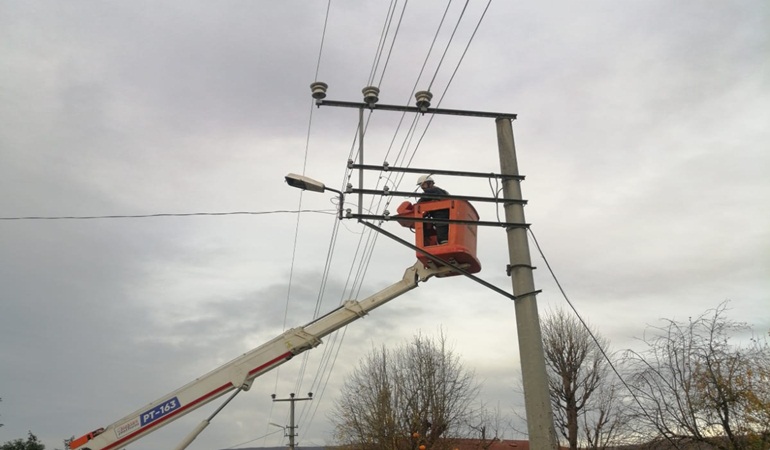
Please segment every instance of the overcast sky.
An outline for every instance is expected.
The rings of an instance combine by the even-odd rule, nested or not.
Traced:
[[[439,63],[465,3],[452,2],[420,79],[419,74],[448,3],[416,0],[407,4],[394,44],[393,37],[404,3],[399,1],[379,64],[372,70],[389,6],[388,2],[332,1],[320,61],[327,2],[229,1],[5,1],[0,4],[0,214],[1,218],[251,212],[270,214],[74,220],[0,220],[0,443],[35,433],[49,449],[62,448],[62,440],[105,426],[290,328],[302,325],[349,298],[363,298],[398,280],[415,259],[411,251],[384,237],[375,238],[353,220],[335,227],[333,194],[301,193],[283,183],[285,173],[303,173],[336,188],[343,188],[357,127],[357,110],[312,106],[309,86],[315,79],[329,83],[329,99],[361,102],[361,89],[370,83],[381,86],[381,103],[412,104],[412,91],[430,88],[441,107],[520,114],[513,124],[528,220],[557,276],[579,312],[619,350],[640,345],[636,339],[661,318],[685,320],[729,299],[729,316],[767,334],[770,322],[770,3],[763,1],[492,2],[458,68],[459,61],[488,2],[470,1],[443,60]],[[205,450],[286,443],[268,422],[287,423],[288,404],[272,404],[268,395],[315,392],[316,400],[298,406],[300,445],[332,442],[328,412],[345,377],[372,347],[400,345],[418,332],[433,336],[443,330],[468,369],[476,371],[483,400],[510,416],[524,415],[517,392],[519,365],[513,302],[463,278],[431,280],[347,328],[346,332],[261,378],[222,412],[190,449]],[[414,117],[379,110],[370,116],[365,146],[365,163],[499,173],[495,124],[492,119],[447,117],[421,117],[412,140],[406,134]],[[478,254],[484,279],[510,291],[504,230],[481,229]],[[171,448],[216,406],[218,401],[129,446],[140,450]],[[539,254],[533,254],[541,313],[566,304]],[[437,184],[456,195],[492,195],[488,181],[437,176]],[[366,188],[382,187],[386,180],[373,171],[364,180]],[[379,213],[397,208],[367,198],[365,206]],[[412,190],[416,176],[408,175],[391,189]],[[496,220],[495,208],[477,204],[483,220]],[[411,240],[410,232],[391,222],[385,229]],[[330,376],[318,367],[339,351]]]

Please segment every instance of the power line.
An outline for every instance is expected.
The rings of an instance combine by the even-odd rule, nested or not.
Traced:
[[[385,63],[383,67],[378,86],[381,85],[393,50],[400,28],[408,2],[408,0],[406,0],[402,9],[397,26],[392,39],[390,48],[386,58]]]
[[[376,72],[384,47],[387,35],[389,32],[390,25],[392,24],[392,18],[396,8],[398,1],[391,0],[388,11],[386,14],[386,19],[382,29],[380,38],[370,74],[367,85],[371,85],[373,84]]]
[[[357,298],[363,285],[363,281],[373,254],[377,236],[373,236],[370,234],[363,233],[359,239],[359,245],[352,263],[346,286],[343,290],[343,301],[344,299],[344,292],[350,286],[350,294],[352,298]],[[315,388],[317,382],[323,382],[319,398],[322,397],[326,384],[331,374],[331,367],[333,367],[344,339],[344,333],[337,344],[337,333],[331,337],[330,345],[327,345],[323,355],[321,365],[312,384]],[[375,54],[375,58],[369,80],[369,86],[373,83],[376,72],[383,54],[390,28],[392,24],[398,2],[392,1],[388,10],[377,50]],[[460,66],[473,38],[474,37],[489,6],[490,0],[481,17],[460,58],[439,102],[440,103]],[[406,7],[405,1],[391,44],[380,79],[381,84],[389,61]],[[468,4],[467,0],[456,25],[449,42],[442,56],[442,63],[459,25],[463,17]],[[328,276],[328,271],[325,270],[321,290],[317,299],[316,310],[318,310]],[[409,144],[414,136],[416,121],[414,121],[405,139],[406,149],[410,146]],[[452,0],[450,0],[442,18],[431,46],[431,51],[447,13]],[[430,125],[430,120],[413,151],[410,162],[414,157],[421,141]],[[364,135],[372,115],[371,110],[365,124],[359,124],[360,127],[364,127],[363,133]],[[358,136],[355,136],[351,148],[350,155],[353,156],[355,152],[355,146]],[[354,272],[353,268],[358,265],[352,285],[349,285],[350,281],[350,277]],[[430,55],[430,50],[417,81],[418,83]],[[334,242],[331,242],[330,252],[327,256],[327,267],[329,263]],[[301,377],[304,376],[306,360],[301,367]],[[306,417],[304,407],[300,418]],[[403,176],[396,182],[397,186],[403,180]],[[351,176],[351,171],[347,171],[346,177]],[[434,74],[433,80],[431,80],[431,86],[437,76]],[[382,198],[376,207],[379,208],[382,203]],[[441,62],[436,70],[437,75],[441,65]],[[312,422],[315,411],[311,415],[310,421]],[[382,177],[381,175],[377,182],[378,186]],[[375,206],[373,199],[370,208]],[[336,350],[336,352],[333,357],[330,353]],[[405,151],[403,146],[399,154]],[[366,242],[364,244],[364,236],[367,235]],[[314,410],[318,410],[319,401]],[[302,383],[299,378],[297,384]],[[360,251],[360,260],[357,256]],[[406,158],[406,152],[403,157]],[[363,243],[363,249],[360,247]]]
[[[332,368],[344,339],[344,331],[338,343],[339,329],[328,339],[314,379],[311,383],[311,390],[317,391],[316,384],[326,376],[327,380],[331,375],[331,368],[327,369],[330,360]],[[328,280],[330,264],[336,244],[336,238],[339,231],[338,227],[333,231],[321,284],[316,302],[314,317],[318,314]],[[386,21],[375,57],[375,61],[370,75],[369,84],[373,83],[373,79],[383,51],[387,34],[398,2],[394,1],[391,5],[386,16]],[[361,234],[343,291],[339,304],[342,304],[346,298],[345,293],[351,281],[350,279],[357,261],[364,237],[369,236],[366,232]],[[357,158],[356,144],[359,138],[359,127],[363,127],[362,134],[366,135],[366,130],[373,113],[370,111],[365,124],[359,123],[352,141],[348,159]],[[300,386],[306,370],[307,361],[310,355],[306,352],[295,385],[297,391],[301,390]],[[352,170],[348,169],[343,177],[343,187],[352,175]],[[300,417],[300,421],[305,420],[307,408],[303,407]],[[323,388],[320,393],[316,392],[319,401],[315,403],[317,408],[323,395]],[[363,259],[358,262],[359,267],[358,274],[363,266]],[[351,287],[350,294],[355,290],[356,279]],[[336,348],[336,354],[332,355]]]
[[[452,2],[452,0],[449,0],[439,23],[428,51],[415,83],[410,94],[410,98],[415,92],[431,54]],[[357,293],[359,291],[363,282],[363,278],[367,269],[372,256],[377,236],[375,235],[371,245],[367,243],[367,246],[369,254],[368,258],[362,255],[361,263],[356,279],[359,285]],[[400,149],[396,157],[396,164],[400,160],[402,153],[406,157],[405,149],[408,149],[420,118],[420,114],[415,116],[405,136]],[[385,159],[387,160],[400,129],[406,113],[404,111],[397,126],[390,144],[386,153]],[[385,200],[384,208],[388,208],[391,201],[390,197],[386,200],[380,198],[377,202],[377,210]],[[396,180],[393,181],[396,186],[399,186],[403,180],[404,174],[396,175]],[[406,8],[406,3],[402,12],[402,16],[399,21],[399,28]],[[370,200],[370,209],[374,208],[375,199]],[[377,181],[377,187],[382,179],[382,171]],[[385,182],[386,184],[392,179],[389,173]],[[370,235],[373,232],[369,230]],[[393,42],[396,41],[394,36]],[[389,53],[388,58],[391,57]],[[381,78],[380,83],[383,82]],[[398,27],[396,33],[398,32]],[[384,68],[383,75],[384,77]]]
[[[485,16],[491,4],[492,0],[489,0],[477,23],[471,36],[450,78],[442,94],[441,98],[438,103],[440,105],[441,101],[445,95],[455,76],[470,46]]]
[[[337,214],[337,210],[305,210],[299,209],[297,210],[248,211],[218,212],[173,213],[164,213],[131,215],[107,215],[85,216],[30,216],[8,217],[0,217],[0,220],[9,221],[40,220],[85,220],[108,219],[127,219],[148,218],[171,217],[211,216],[253,215],[282,214],[314,213],[329,214]]]
[[[236,444],[226,448],[229,449],[236,449],[236,448],[241,446],[258,440],[277,433],[279,432],[283,432],[285,430],[275,430],[277,431],[270,432],[256,438],[237,444]]]
[[[317,81],[320,68],[321,58],[324,45],[327,27],[329,15],[331,4],[331,0],[328,0],[323,29],[320,46],[319,47],[319,51],[317,64],[316,69],[315,78]]]
[[[439,34],[442,27],[450,6],[453,0],[449,0],[446,8],[439,23],[419,73],[412,89],[406,102],[407,104],[411,101],[412,97],[416,91],[430,57]],[[393,136],[391,142],[385,155],[384,159],[386,162],[400,129],[407,112],[405,110],[402,114]],[[415,125],[419,115],[415,115],[415,117],[410,128],[410,132]],[[396,162],[397,164],[403,150],[403,144],[396,158]],[[388,176],[388,180],[390,180],[390,173]]]
[[[415,84],[409,97],[408,102],[411,101],[412,96],[416,90],[418,84],[422,76],[428,61],[438,37],[452,2],[452,0],[449,0],[443,14],[435,33],[427,54],[420,71]],[[406,112],[403,113],[406,114]]]
[[[338,231],[341,220],[335,220],[333,225],[332,236],[330,240],[323,273],[321,279],[321,285],[318,292],[315,308],[313,315],[313,319],[315,319],[319,316],[321,303],[325,294],[335,247],[338,235],[339,235]],[[306,371],[310,354],[308,351],[304,356],[295,383],[295,391],[300,391],[302,382],[304,378]]]
[[[433,77],[429,85],[428,90],[430,90],[435,79],[441,67],[443,61],[451,44],[457,30],[468,6],[469,0],[467,0],[462,10],[455,26],[451,34],[444,51],[441,57]]]
[[[325,349],[321,364],[316,375],[316,379],[312,382],[319,400],[316,404],[314,409],[310,414],[309,422],[311,423],[320,404],[320,400],[323,396],[327,384],[344,339],[346,328],[337,344],[337,336],[339,331],[331,338],[331,342]],[[367,236],[366,242],[364,246],[353,283],[350,287],[350,293],[352,298],[357,298],[363,285],[363,281],[373,254],[377,236],[372,237],[370,232]],[[395,10],[396,3],[391,2],[391,7],[388,11],[386,23],[383,27],[383,32],[380,41],[370,77],[369,85],[372,84],[379,61],[383,51],[386,39],[386,35],[388,34]],[[482,21],[492,0],[489,0],[462,54],[438,103],[440,104],[454,78],[475,35],[479,28]],[[409,160],[409,165],[415,155],[420,144],[432,122],[433,116],[432,116],[425,128],[416,145]],[[408,148],[414,135],[415,128],[417,120],[412,123],[404,142]],[[466,1],[465,5],[452,34],[453,37],[469,3]],[[343,291],[347,288],[353,268],[356,264],[356,257],[354,257],[351,267],[351,271],[346,282],[346,287]],[[371,111],[365,124],[358,124],[364,127],[364,135],[373,111]],[[358,248],[356,251],[357,255],[361,247],[365,233],[363,233],[359,240]],[[438,29],[436,35],[437,37],[447,12],[445,11]],[[306,410],[304,407],[300,416],[302,422],[306,417]],[[355,147],[356,138],[354,138],[350,154],[353,155]],[[452,39],[451,37],[442,57],[442,62],[450,44]],[[402,16],[399,21],[395,35],[397,34],[406,5],[402,11]],[[430,55],[430,50],[428,55],[421,71],[420,77]],[[380,80],[380,85],[387,65],[387,60]],[[403,180],[403,174],[396,183],[398,186]],[[402,149],[399,153],[399,156],[403,151],[406,159],[406,152],[404,152],[404,146],[402,143]],[[378,209],[382,203],[382,199],[380,199],[377,206]],[[374,199],[370,204],[370,208],[374,208]],[[431,80],[431,86],[437,76],[434,74],[433,80]],[[391,200],[388,199],[385,207],[387,208]],[[380,185],[381,175],[376,184]],[[331,352],[335,351],[336,346],[336,352],[332,358]],[[441,65],[441,62],[436,70],[437,74]],[[323,383],[323,386],[317,385],[316,382]],[[434,36],[434,40],[431,46],[431,50],[436,39]],[[396,37],[394,36],[390,51],[394,42]],[[451,0],[447,6],[448,11]],[[390,52],[389,53],[387,59],[390,59]],[[399,129],[402,123],[399,122]],[[347,175],[348,177],[350,173],[349,170]],[[302,372],[304,375],[304,366]],[[389,147],[388,153],[391,151]],[[343,293],[343,301],[344,299],[344,291]],[[395,140],[395,134],[393,139]]]
[[[492,0],[489,0],[477,23],[477,24],[454,70],[452,75],[440,97],[436,107],[440,106],[465,56],[484,18]],[[415,147],[407,165],[408,167],[414,158],[418,149],[430,126],[433,120],[436,116],[432,114]]]
[[[292,291],[295,265],[301,218],[298,213],[292,247],[292,253],[290,265],[288,285],[286,296],[283,323],[282,329],[285,330],[288,318],[288,314]],[[321,39],[319,47],[318,57],[314,79],[317,80],[320,69],[331,5],[331,0],[328,0]],[[304,155],[303,160],[302,174],[305,175],[307,165],[312,127],[314,109],[314,102],[311,101],[307,129]],[[274,392],[277,390],[280,377],[280,366],[275,372]],[[298,209],[301,209],[303,196],[301,191],[298,202]],[[272,402],[268,417],[272,418],[273,408]],[[304,361],[307,361],[308,356],[306,353]],[[335,220],[335,229],[338,227]],[[343,205],[337,205],[341,209]],[[266,434],[264,444],[266,440]]]
[[[468,50],[491,4],[491,0],[489,0],[476,25],[473,32],[470,37],[460,58],[457,63],[453,72],[444,90],[438,100],[437,106],[441,104],[460,66],[461,65]],[[432,122],[436,115],[431,115],[417,143],[412,151],[412,154],[405,166],[410,165],[416,155],[416,153]],[[460,17],[451,36],[453,36],[467,7],[468,2],[466,2]],[[412,134],[410,138],[408,136],[409,142],[405,147],[408,148],[414,135],[414,131],[416,131],[416,121],[411,125],[415,128],[411,130]],[[438,73],[438,67],[431,83],[431,87]],[[395,184],[399,185],[403,179],[404,174],[402,174],[400,180]],[[449,46],[449,42],[443,54],[446,55]],[[440,25],[439,23],[439,30],[444,20],[443,17]],[[449,3],[445,12],[445,16],[449,7]],[[392,199],[388,199],[387,207]],[[404,160],[406,157],[406,153],[404,153]],[[442,62],[444,57],[442,54]],[[450,37],[450,44],[452,39]],[[440,68],[441,63],[439,65]],[[438,36],[438,29],[437,34]]]
[[[650,420],[654,420],[646,410],[637,396],[621,375],[593,333],[566,294],[543,252],[530,226],[528,230],[537,249],[563,297],[578,319],[592,339],[612,370],[640,408],[645,416]],[[667,437],[668,441],[673,444],[675,448],[679,449],[679,447],[674,441]]]

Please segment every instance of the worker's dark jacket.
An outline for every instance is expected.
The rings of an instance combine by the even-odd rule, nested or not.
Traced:
[[[435,224],[438,243],[448,240],[449,224]],[[441,209],[439,210],[431,211],[427,217],[438,219],[449,219],[449,209]],[[430,194],[449,195],[448,192],[434,185],[424,190],[424,194]],[[430,201],[443,200],[443,198],[437,197],[433,197],[429,196],[419,198],[417,203]]]
[[[424,194],[432,194],[449,195],[448,192],[434,185],[424,190]],[[442,198],[436,197],[427,196],[419,198],[417,202],[430,201],[435,200],[439,200]]]

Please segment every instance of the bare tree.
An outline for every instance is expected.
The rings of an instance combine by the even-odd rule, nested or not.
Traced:
[[[731,338],[750,329],[746,324],[734,322],[725,317],[726,302],[685,323],[667,319],[663,327],[651,327],[651,333],[643,338],[647,348],[642,352],[627,352],[627,359],[634,371],[633,388],[642,406],[635,415],[635,422],[673,443],[686,442],[701,442],[723,450],[767,448],[770,438],[770,393],[766,387],[770,373],[767,363],[769,353],[766,341],[754,340],[753,345],[743,347],[732,343]]]
[[[585,440],[585,448],[603,450],[614,447],[627,438],[628,425],[626,411],[626,406],[622,400],[623,390],[619,379],[609,374],[593,394],[582,418],[583,436]]]
[[[594,449],[607,448],[617,434],[620,423],[618,392],[618,388],[602,351],[608,349],[608,341],[593,331],[596,341],[591,336],[591,332],[574,316],[560,308],[549,313],[545,318],[542,325],[545,356],[555,421],[558,429],[566,440],[570,449],[577,449],[580,443]],[[581,440],[581,426],[583,431]]]
[[[744,376],[737,381],[745,393],[745,421],[748,435],[752,437],[754,441],[759,443],[760,448],[770,448],[770,346],[766,338],[752,338],[750,347],[745,353],[750,361],[749,367]]]
[[[491,447],[498,441],[502,439],[505,426],[504,423],[504,418],[500,410],[499,406],[489,409],[486,404],[481,403],[467,424],[467,430],[466,434],[474,448],[478,450],[487,450]],[[465,447],[468,448],[468,440]]]
[[[336,401],[332,414],[336,439],[340,444],[360,449],[388,449],[392,450],[415,449],[421,445],[438,450],[451,448],[451,439],[459,435],[461,430],[473,413],[471,405],[480,390],[473,378],[473,373],[464,369],[457,356],[447,346],[444,334],[435,339],[417,335],[409,344],[392,351],[382,348],[374,351],[366,357],[349,377],[343,386],[340,398]]]

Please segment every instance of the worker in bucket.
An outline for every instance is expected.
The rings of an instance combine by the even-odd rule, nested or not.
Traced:
[[[423,175],[418,178],[417,186],[418,184],[425,194],[430,194],[449,195],[449,193],[443,189],[435,185],[434,181],[430,175]],[[435,223],[434,226],[436,230],[437,244],[444,244],[448,242],[449,223]],[[449,209],[442,209],[440,210],[431,211],[427,217],[437,219],[449,219]],[[443,198],[437,197],[432,197],[428,195],[418,199],[417,203],[431,201],[440,200]]]

